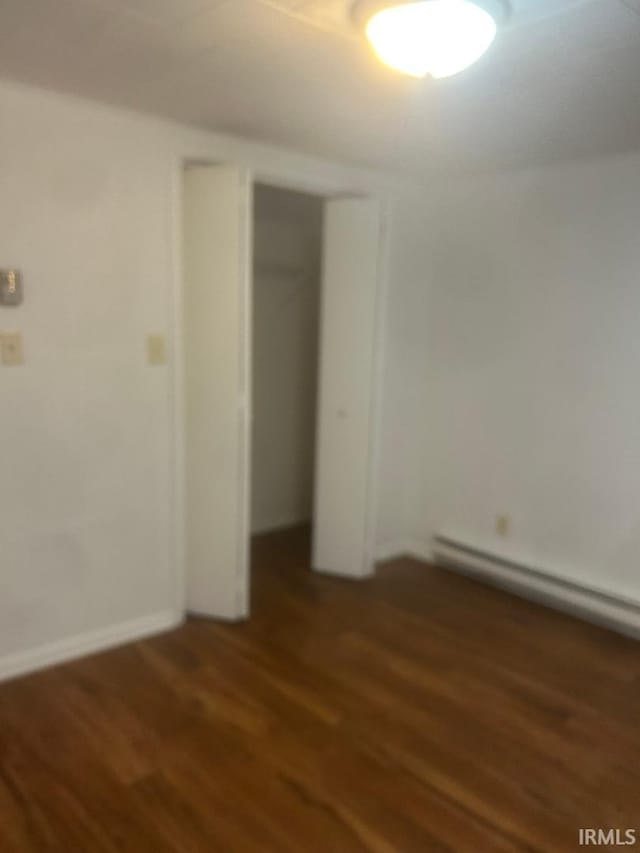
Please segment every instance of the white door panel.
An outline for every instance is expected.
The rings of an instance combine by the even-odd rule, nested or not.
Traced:
[[[250,290],[251,217],[250,212],[251,179],[247,171],[231,166],[194,166],[185,168],[183,193],[184,341],[186,419],[185,426],[185,521],[187,572],[187,609],[192,612],[225,619],[237,619],[248,615],[248,514]]]
[[[380,287],[381,213],[379,202],[371,199],[335,199],[327,202],[325,212],[322,300],[320,384],[317,447],[313,566],[316,570],[352,577],[365,576],[373,570],[373,495],[374,431]]]

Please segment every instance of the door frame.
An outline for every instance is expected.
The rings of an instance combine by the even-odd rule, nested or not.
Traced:
[[[168,295],[168,349],[170,356],[168,378],[171,453],[169,463],[170,499],[170,556],[174,613],[177,621],[183,620],[186,614],[185,451],[185,392],[184,381],[183,296],[184,292],[182,222],[183,194],[183,173],[187,165],[236,165],[249,171],[250,199],[256,183],[264,183],[277,188],[317,195],[324,199],[343,196],[362,196],[377,197],[381,207],[381,218],[377,284],[378,294],[375,329],[376,344],[374,361],[368,490],[368,548],[369,564],[374,567],[378,521],[381,448],[381,422],[383,409],[385,336],[388,302],[390,244],[392,213],[391,194],[355,191],[346,178],[343,184],[332,178],[301,177],[297,175],[275,174],[226,158],[179,155],[175,160],[171,173],[169,234],[171,250],[170,291]],[[251,327],[253,274],[250,262],[247,266],[245,303],[248,319],[244,317],[244,331],[249,333],[242,345],[245,356],[247,416],[245,420],[246,444],[249,463],[242,473],[245,511],[249,513],[251,484],[250,443],[252,383],[251,355]],[[249,608],[251,575],[248,571],[245,602],[246,612],[239,614],[238,619],[251,617]],[[247,217],[250,240],[253,245],[253,209],[241,212]],[[247,535],[244,547],[249,548],[250,524],[247,518]]]

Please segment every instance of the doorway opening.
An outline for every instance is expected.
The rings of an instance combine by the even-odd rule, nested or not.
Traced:
[[[381,285],[386,231],[380,202],[373,197],[348,195],[309,196],[255,183],[249,169],[231,164],[185,164],[181,189],[181,288],[176,308],[182,326],[177,337],[176,408],[176,540],[184,567],[184,598],[187,612],[231,621],[249,617],[249,548],[251,533],[313,520],[313,554],[308,563],[316,571],[351,578],[367,578],[374,569],[376,478],[381,370]],[[256,189],[256,219],[252,222],[251,190]],[[251,306],[256,301],[255,325]]]
[[[293,557],[310,566],[315,479],[320,322],[323,201],[321,197],[256,182],[253,194],[252,364],[251,493],[250,524],[252,571],[267,561],[272,567]]]

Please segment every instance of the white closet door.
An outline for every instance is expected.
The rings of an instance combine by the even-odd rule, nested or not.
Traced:
[[[379,203],[372,199],[335,199],[327,202],[325,212],[321,333],[320,379],[317,446],[313,565],[316,570],[351,577],[362,577],[372,573],[374,562],[374,517],[375,508],[373,475],[375,438],[379,301],[380,303],[381,212]]]
[[[248,616],[248,536],[249,408],[251,197],[250,174],[233,166],[195,166],[185,169],[183,200],[184,313],[184,342],[186,415],[185,432],[185,528],[187,571],[187,607],[190,612],[226,619],[239,619]]]

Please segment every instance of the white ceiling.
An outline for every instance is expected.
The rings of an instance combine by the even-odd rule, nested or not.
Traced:
[[[378,64],[364,42],[348,28],[348,0],[0,0],[0,75],[79,94],[215,129],[360,163],[423,174],[501,169],[640,147],[640,0],[516,0],[513,24],[503,30],[490,52],[473,68],[445,81],[417,81],[402,77]],[[277,5],[290,7],[287,15]]]

